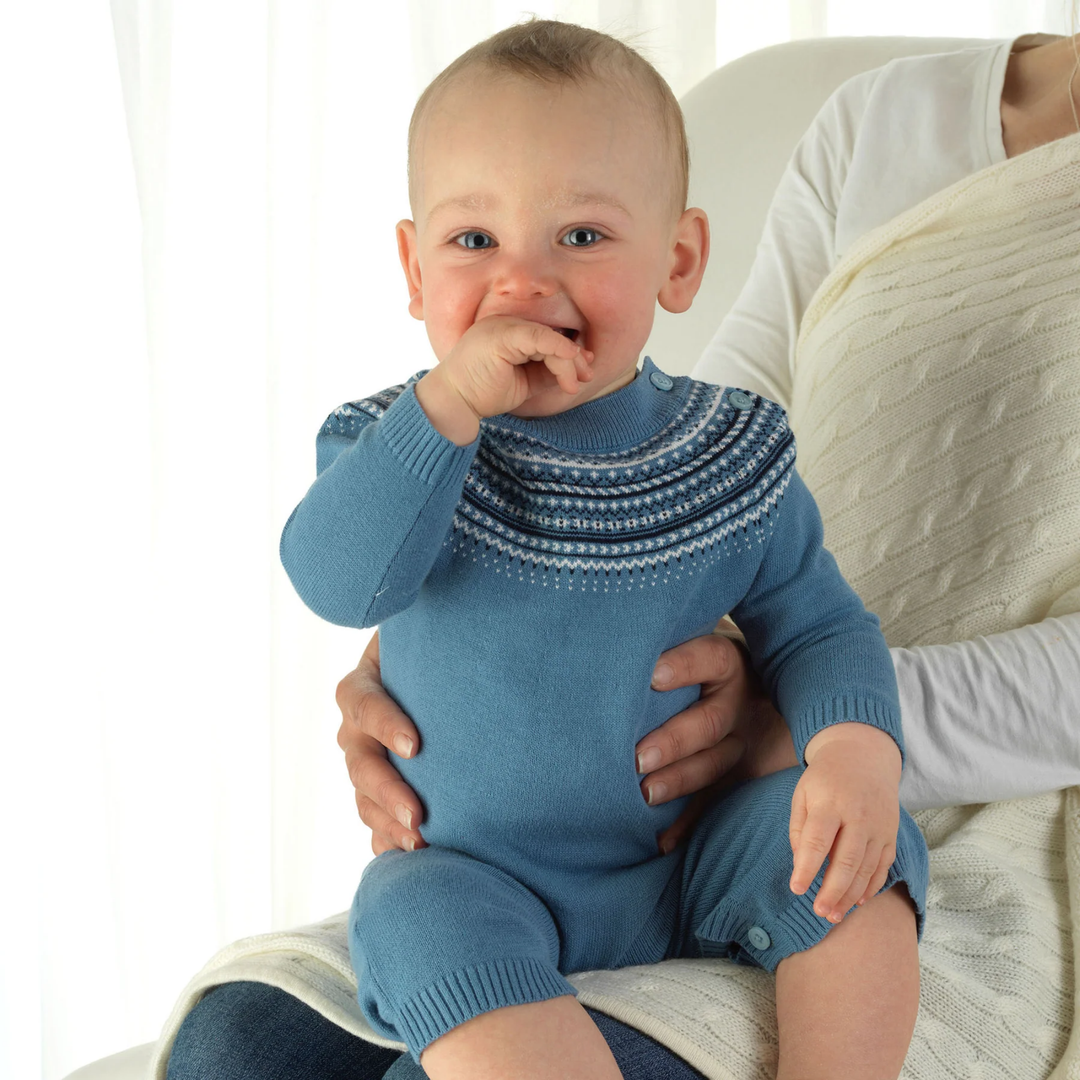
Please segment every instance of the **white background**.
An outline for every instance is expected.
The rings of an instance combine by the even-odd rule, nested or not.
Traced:
[[[311,921],[346,908],[370,851],[336,743],[335,683],[357,660],[368,635],[322,625],[296,600],[276,558],[278,532],[314,474],[314,431],[333,406],[397,382],[430,363],[422,327],[407,316],[392,225],[406,215],[405,132],[414,97],[437,71],[471,43],[533,11],[635,38],[680,94],[723,61],[793,36],[884,34],[991,37],[1070,27],[1069,0],[904,0],[719,0],[504,3],[496,0],[370,5],[348,0],[119,0],[39,2],[0,4],[0,438],[2,442],[5,668],[0,701],[0,910],[7,942],[0,968],[0,1077],[56,1079],[89,1060],[154,1038],[185,982],[217,948],[238,937]]]

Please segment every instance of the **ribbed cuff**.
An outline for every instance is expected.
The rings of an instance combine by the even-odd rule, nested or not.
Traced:
[[[792,954],[805,951],[820,942],[834,925],[814,912],[813,907],[828,867],[826,863],[818,872],[806,892],[800,895],[791,894],[790,902],[774,915],[766,910],[748,910],[747,905],[730,899],[722,901],[702,922],[694,933],[703,957],[717,956],[756,964],[773,973],[781,961]],[[925,841],[914,820],[901,808],[901,819],[897,837],[896,855],[878,895],[902,881],[915,905],[918,941],[922,939],[925,923],[926,895],[929,878],[929,860]]]
[[[902,764],[904,763],[904,749],[899,715],[892,705],[881,700],[843,695],[808,708],[790,722],[791,733],[799,761],[805,764],[805,751],[807,743],[817,734],[825,728],[838,723],[855,722],[864,723],[881,730],[893,738],[901,752]]]
[[[418,1065],[422,1051],[437,1038],[475,1016],[505,1006],[531,1003],[569,994],[576,996],[577,991],[564,977],[551,967],[531,958],[515,960],[496,960],[463,969],[446,976],[404,1001],[400,1006],[397,1027]]]
[[[462,483],[474,459],[479,442],[479,436],[468,446],[459,446],[441,434],[433,425],[416,398],[414,385],[409,385],[387,409],[379,423],[379,434],[398,460],[417,478],[428,485],[435,487],[450,483]]]

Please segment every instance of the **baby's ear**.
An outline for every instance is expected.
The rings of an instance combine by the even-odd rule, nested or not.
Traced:
[[[409,290],[409,312],[415,319],[423,320],[423,299],[416,230],[414,223],[410,220],[404,218],[396,227],[399,256],[407,281]]]
[[[710,244],[709,224],[705,211],[699,208],[690,208],[683,212],[676,226],[670,256],[668,277],[661,288],[657,299],[661,306],[669,312],[681,313],[689,308],[700,286],[707,263]]]

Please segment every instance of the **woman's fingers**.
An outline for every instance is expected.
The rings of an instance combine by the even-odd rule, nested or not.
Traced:
[[[686,795],[694,794],[715,783],[729,773],[742,757],[745,747],[743,740],[735,735],[720,737],[718,742],[710,733],[712,722],[697,715],[706,711],[695,707],[672,720],[684,719],[688,730],[688,741],[695,743],[700,739],[706,748],[678,758],[670,764],[648,774],[640,783],[643,796],[649,805],[658,805]],[[685,753],[681,735],[669,734],[674,755]],[[704,728],[694,730],[699,723]]]
[[[635,748],[638,773],[649,773],[713,747],[730,734],[743,703],[741,691],[745,692],[744,680],[729,690],[728,684],[733,668],[742,663],[737,646],[725,638],[709,635],[685,643],[661,655],[654,672],[652,684],[655,689],[673,689],[697,683],[702,685],[702,696],[689,708],[674,716],[644,737]],[[684,794],[698,789],[691,787],[678,792]]]
[[[418,831],[424,815],[420,801],[387,758],[387,747],[402,757],[412,757],[419,749],[419,735],[414,725],[383,689],[380,677],[377,633],[372,638],[356,668],[342,679],[337,688],[337,702],[342,714],[337,742],[344,752],[348,772],[356,793],[357,806],[362,820],[373,829],[373,849],[378,854],[378,843],[410,849],[426,846]]]
[[[415,754],[419,746],[419,733],[410,719],[384,690],[381,680],[381,670],[379,662],[378,635],[376,631],[369,642],[356,668],[339,681],[335,698],[343,717],[338,737],[339,746],[345,751],[356,731],[371,737],[401,757],[408,758]]]
[[[377,803],[357,792],[356,802],[360,818],[372,830],[372,847],[375,855],[392,848],[399,848],[405,850],[415,850],[426,845],[418,833],[410,831],[403,826]]]
[[[651,685],[656,690],[670,690],[691,685],[726,681],[741,671],[742,659],[738,645],[728,638],[717,634],[708,634],[683,643],[661,654],[654,669]]]
[[[745,650],[724,635],[711,634],[684,643],[662,654],[654,670],[652,685],[658,691],[696,684],[702,686],[699,700],[644,737],[636,747],[636,771],[645,774],[640,785],[643,797],[652,806],[688,795],[701,794],[658,839],[668,848],[681,841],[701,813],[735,781],[769,773],[796,763],[792,740],[783,719],[762,695]]]
[[[711,806],[718,796],[714,791],[702,791],[693,797],[679,816],[668,828],[657,836],[658,851],[663,855],[671,851],[686,838],[703,813]]]
[[[392,846],[410,851],[427,845],[417,830],[422,820],[420,801],[387,759],[385,749],[373,739],[360,735],[346,748],[346,764],[356,792],[356,803],[361,820],[372,830],[372,846],[375,853],[380,854],[376,841],[381,838],[385,850]]]

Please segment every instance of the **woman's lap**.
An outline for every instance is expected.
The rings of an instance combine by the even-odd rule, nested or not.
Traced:
[[[359,1040],[283,990],[262,983],[236,982],[212,988],[185,1018],[170,1056],[167,1080],[383,1080],[419,1080],[425,1075],[409,1056]],[[612,1050],[625,1080],[699,1080],[702,1075],[648,1036],[601,1013],[589,1010]]]
[[[235,982],[221,985],[210,990],[186,1017],[178,1033],[169,1060],[167,1080],[367,1080],[379,1080],[400,1054],[352,1036],[295,997],[273,986],[255,982]]]

